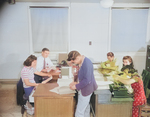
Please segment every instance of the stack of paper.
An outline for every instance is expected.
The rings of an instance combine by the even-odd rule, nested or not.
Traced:
[[[67,94],[76,93],[76,91],[75,90],[71,90],[69,86],[64,86],[60,87],[56,87],[53,89],[49,91],[59,94]]]
[[[59,86],[54,88],[55,89],[53,89],[49,91],[54,92],[58,94],[65,94],[76,93],[76,91],[75,90],[71,90],[69,86],[70,83],[73,82],[73,79],[58,79],[57,82]]]
[[[59,87],[64,86],[69,86],[70,83],[73,82],[73,79],[58,79],[57,82],[59,86]]]

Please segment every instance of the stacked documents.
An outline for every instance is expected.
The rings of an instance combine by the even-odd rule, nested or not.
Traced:
[[[52,92],[59,94],[67,94],[76,93],[76,91],[75,90],[71,90],[69,86],[64,86],[60,87],[54,87],[56,88],[49,90]]]
[[[73,82],[73,79],[58,79],[58,81],[57,82],[59,86],[54,88],[55,89],[52,89],[49,91],[54,92],[58,94],[67,94],[76,93],[76,91],[75,90],[71,90],[69,86],[70,83]]]

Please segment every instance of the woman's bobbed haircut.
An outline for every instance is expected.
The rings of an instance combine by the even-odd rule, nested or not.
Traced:
[[[23,65],[26,66],[31,66],[32,62],[35,60],[37,60],[37,57],[35,55],[31,55],[24,61]]]

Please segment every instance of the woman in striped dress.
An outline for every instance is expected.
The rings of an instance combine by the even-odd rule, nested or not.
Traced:
[[[38,86],[38,83],[35,83],[34,78],[34,74],[41,76],[46,76],[51,77],[51,75],[47,73],[44,73],[36,71],[37,57],[33,55],[30,55],[24,62],[23,64],[24,66],[21,72],[21,76],[22,80],[25,93],[25,97],[28,99],[30,94],[35,86]],[[45,83],[50,80],[48,78],[47,80],[42,83]]]

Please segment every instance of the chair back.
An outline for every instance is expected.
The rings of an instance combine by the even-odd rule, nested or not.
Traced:
[[[22,78],[20,78],[17,84],[17,96],[16,94],[17,101],[17,105],[21,105],[20,106],[25,104],[25,102],[23,98],[24,93],[23,82],[22,83]]]
[[[142,78],[144,87],[145,95],[146,95],[147,91],[146,93],[148,86],[149,88],[150,78],[150,72],[146,71],[148,70],[143,70],[142,74]]]

